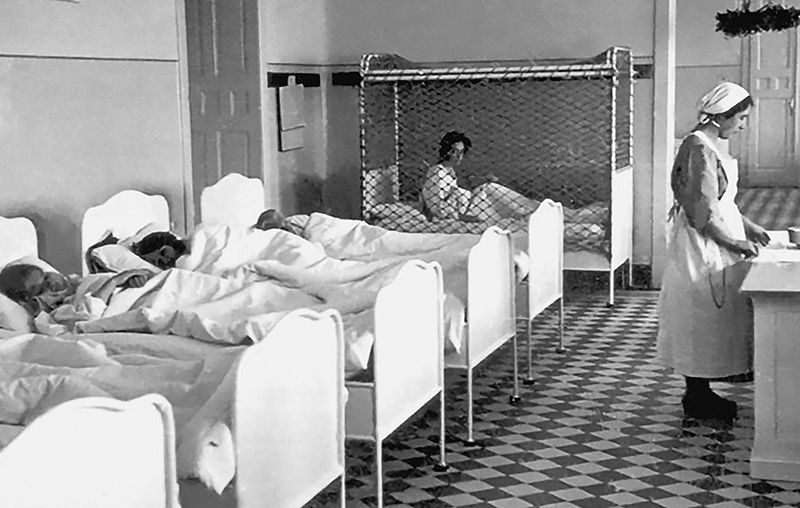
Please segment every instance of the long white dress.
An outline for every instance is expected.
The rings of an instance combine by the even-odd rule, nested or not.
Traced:
[[[747,297],[740,292],[741,283],[747,272],[748,264],[696,230],[690,223],[685,211],[681,209],[673,218],[668,236],[668,264],[664,272],[659,302],[659,325],[656,362],[673,368],[677,373],[691,377],[716,378],[749,372],[752,367],[752,341],[753,325],[751,309]],[[720,152],[703,133],[693,133],[717,155],[727,178],[727,188],[719,200],[719,215],[734,239],[746,239],[741,213],[734,201],[738,186],[738,164],[736,160]]]

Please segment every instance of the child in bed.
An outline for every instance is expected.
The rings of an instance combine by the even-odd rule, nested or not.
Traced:
[[[187,253],[189,249],[187,240],[181,239],[169,232],[155,232],[147,235],[138,242],[134,243],[131,247],[132,252],[160,269],[166,269],[173,268],[180,257]]]
[[[253,228],[263,230],[280,229],[297,235],[303,237],[303,228],[294,221],[285,217],[282,213],[274,209],[268,209],[260,214]]]
[[[189,251],[189,242],[176,236],[170,232],[152,232],[130,245],[130,251],[137,256],[158,268],[164,270],[175,267],[177,260]],[[114,270],[104,265],[102,261],[93,255],[95,250],[106,245],[118,244],[119,240],[111,234],[88,248],[85,255],[87,264],[91,273],[105,272]]]
[[[65,304],[73,304],[77,309],[90,306],[89,298],[107,304],[115,290],[143,286],[154,273],[142,269],[130,270],[116,274],[91,275],[95,280],[82,281],[77,275],[68,277],[56,272],[45,272],[41,267],[28,264],[7,265],[0,272],[0,292],[26,309],[33,317],[42,312],[49,312]]]
[[[456,170],[472,146],[471,139],[459,131],[450,131],[445,134],[439,143],[439,158],[437,164],[428,169],[423,183],[421,197],[424,213],[431,220],[457,220],[465,222],[497,221],[527,217],[539,207],[540,201],[528,197],[497,182],[497,177],[490,173],[487,177],[487,181],[470,190],[459,186]],[[607,214],[607,206],[602,203],[592,203],[581,208],[573,209],[564,206],[564,217],[566,222],[595,223]]]

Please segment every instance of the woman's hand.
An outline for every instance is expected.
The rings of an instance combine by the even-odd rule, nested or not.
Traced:
[[[758,244],[752,241],[748,240],[735,240],[729,249],[738,254],[744,256],[745,259],[749,259],[754,257],[758,255],[759,249]]]
[[[762,246],[766,246],[770,242],[770,238],[766,230],[761,226],[755,223],[751,223],[746,235],[748,239]]]

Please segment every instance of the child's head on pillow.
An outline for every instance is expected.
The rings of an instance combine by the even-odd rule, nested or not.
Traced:
[[[36,303],[37,299],[43,295],[61,295],[69,288],[69,280],[61,274],[56,272],[46,272],[40,267],[29,264],[14,264],[4,267],[0,272],[0,292],[12,300],[24,306],[38,309],[40,305]]]
[[[0,291],[5,295],[11,299],[18,302],[25,302],[30,298],[38,295],[44,290],[45,276],[45,272],[39,267],[27,264],[17,264],[4,267],[0,272]]]
[[[188,247],[185,241],[178,238],[170,232],[155,232],[148,234],[139,241],[131,245],[131,251],[138,256],[161,269],[168,269],[174,267],[178,259],[188,251]]]
[[[261,213],[258,218],[255,225],[253,227],[257,229],[265,230],[276,229],[285,229],[285,216],[278,211],[273,209],[269,209]]]

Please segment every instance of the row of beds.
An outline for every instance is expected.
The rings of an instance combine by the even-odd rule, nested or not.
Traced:
[[[383,506],[382,442],[421,409],[439,399],[439,455],[436,468],[446,469],[444,370],[450,368],[467,370],[467,419],[465,441],[473,442],[473,369],[511,338],[514,363],[512,403],[519,399],[519,377],[517,369],[517,320],[526,322],[528,379],[533,381],[531,320],[558,302],[559,311],[559,348],[563,350],[563,214],[560,204],[547,200],[529,218],[525,250],[529,264],[524,284],[519,284],[514,261],[515,251],[510,233],[495,227],[487,228],[468,253],[466,317],[461,350],[445,354],[443,315],[443,271],[437,262],[409,261],[377,294],[374,306],[374,336],[368,376],[345,377],[345,346],[343,320],[337,311],[298,309],[286,314],[265,339],[243,349],[235,368],[230,408],[236,476],[219,495],[193,479],[177,478],[175,433],[171,404],[159,394],[146,394],[129,401],[92,397],[67,401],[35,419],[0,452],[0,506],[302,506],[339,477],[341,506],[345,505],[345,438],[375,442],[375,481],[378,506]],[[82,248],[93,245],[109,230],[122,237],[149,221],[168,229],[170,221],[165,198],[128,190],[111,197],[107,202],[87,210],[82,226]],[[230,174],[203,192],[200,211],[205,222],[251,223],[262,209],[264,191],[262,181]],[[36,230],[27,218],[0,218],[0,265],[24,255],[38,256]],[[525,301],[526,316],[517,316],[517,288]],[[303,358],[289,363],[285,358]]]

